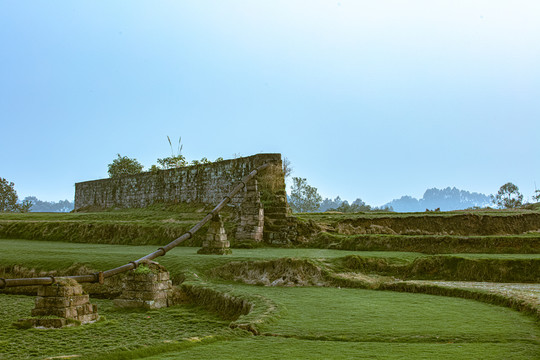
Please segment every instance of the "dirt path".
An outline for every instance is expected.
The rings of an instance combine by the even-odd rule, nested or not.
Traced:
[[[415,281],[406,281],[406,283],[433,285],[450,288],[456,288],[477,290],[492,293],[499,294],[508,297],[520,299],[534,304],[538,307],[540,307],[540,284],[516,283],[504,283],[482,282],[445,281],[413,280]]]

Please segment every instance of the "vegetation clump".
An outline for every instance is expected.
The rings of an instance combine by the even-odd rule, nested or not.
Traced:
[[[9,181],[4,178],[0,177],[0,212],[28,212],[32,205],[31,201],[26,199],[21,203],[18,202],[18,197],[14,187],[14,183]]]
[[[293,177],[293,183],[289,200],[289,204],[294,212],[298,212],[302,213],[307,212],[313,212],[318,210],[322,201],[322,197],[318,192],[317,188],[310,186],[305,178]]]
[[[509,209],[510,208],[516,208],[521,206],[523,202],[523,195],[519,192],[519,188],[515,184],[508,182],[500,187],[498,192],[493,199],[493,203],[500,207]]]
[[[143,169],[143,165],[139,163],[136,159],[131,158],[117,154],[117,158],[113,160],[113,162],[108,165],[108,171],[109,177],[114,178],[141,173]]]
[[[146,265],[142,264],[144,265],[140,265],[134,270],[132,271],[136,274],[139,274],[144,275],[153,274],[155,273],[151,268]]]

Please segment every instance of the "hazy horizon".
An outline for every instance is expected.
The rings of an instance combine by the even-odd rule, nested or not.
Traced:
[[[474,207],[496,207],[492,202],[491,194],[483,194],[455,188],[448,187],[444,189],[431,188],[426,190],[422,197],[415,197],[405,194],[382,205],[364,204],[362,205],[368,205],[373,209],[377,209],[388,208],[392,211],[399,212],[422,212],[426,209],[434,210],[438,208],[442,211],[462,210]],[[35,212],[64,211],[69,206],[72,211],[74,203],[74,199],[68,199],[56,201],[44,201],[35,196],[27,196],[23,200],[31,200],[34,205],[29,211]],[[342,203],[355,204],[361,198],[349,199],[343,198],[339,195],[333,198],[324,197],[318,211],[323,212],[333,209],[337,209]],[[69,201],[71,206],[64,202]]]

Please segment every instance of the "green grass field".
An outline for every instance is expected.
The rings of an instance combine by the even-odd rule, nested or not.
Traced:
[[[538,359],[538,353],[534,349],[523,347],[519,344],[499,344],[495,343],[485,344],[480,343],[472,344],[463,344],[395,343],[361,342],[315,341],[287,338],[264,337],[264,338],[243,339],[225,342],[218,342],[176,352],[166,353],[146,358],[150,360],[170,360],[174,359],[199,360],[216,358],[225,359],[255,359],[267,360],[290,359],[320,360],[327,359],[423,359],[427,360],[436,359],[468,359],[489,360]]]
[[[353,289],[319,288],[273,288],[242,285],[236,291],[271,299],[277,306],[277,311],[272,320],[262,326],[263,335],[254,337],[239,330],[229,330],[227,322],[199,308],[191,306],[178,306],[154,311],[136,311],[116,310],[109,300],[91,300],[99,306],[100,315],[106,317],[101,322],[80,327],[57,330],[19,330],[10,326],[11,322],[28,315],[34,298],[26,296],[0,295],[0,358],[11,359],[39,358],[64,355],[82,355],[86,358],[114,359],[143,357],[158,353],[153,359],[187,358],[192,359],[219,358],[225,359],[252,358],[274,359],[283,358],[371,358],[394,358],[427,359],[438,353],[441,358],[498,359],[533,359],[540,351],[540,329],[534,319],[512,310],[468,300],[418,294],[409,294]],[[198,342],[194,338],[209,340]]]
[[[270,261],[283,258],[306,259],[336,272],[347,270],[343,265],[349,257],[386,262],[391,265],[402,266],[433,257],[425,254],[405,252],[367,252],[321,249],[288,249],[276,248],[234,249],[232,256],[196,255],[197,247],[176,248],[157,260],[168,268],[172,275],[185,277],[188,284],[206,287],[251,301],[254,305],[253,311],[232,323],[254,322],[258,325],[259,337],[243,330],[229,328],[229,321],[200,307],[180,306],[150,311],[115,310],[110,300],[92,299],[104,320],[94,324],[58,330],[16,329],[10,325],[20,318],[28,317],[33,306],[33,297],[16,295],[0,295],[0,359],[44,358],[49,356],[80,355],[84,358],[121,359],[148,357],[155,359],[256,358],[260,359],[367,358],[394,359],[466,358],[473,359],[535,359],[540,353],[540,329],[537,318],[507,308],[465,299],[430,295],[329,287],[273,287],[251,286],[209,277],[210,270],[233,261]],[[12,271],[14,265],[41,270],[65,269],[77,263],[98,270],[114,267],[143,256],[155,250],[157,246],[134,246],[3,239],[0,243],[0,271]],[[447,257],[490,262],[500,260],[525,261],[540,261],[540,254],[461,254]]]
[[[451,359],[461,358],[474,359],[533,359],[540,354],[540,330],[534,320],[511,310],[467,300],[416,294],[405,294],[354,289],[316,288],[285,288],[247,287],[243,290],[268,297],[277,303],[280,310],[279,319],[263,327],[264,336],[215,343],[149,358],[154,359],[201,359],[218,357],[226,359],[248,358],[267,359],[345,359],[350,358],[405,359],[430,359],[434,358]]]
[[[192,337],[214,336],[228,334],[227,322],[214,314],[194,306],[178,306],[155,311],[126,311],[116,309],[110,300],[91,299],[92,303],[97,304],[102,320],[96,323],[78,327],[46,330],[40,329],[20,330],[10,325],[20,318],[29,317],[29,312],[33,307],[34,298],[29,296],[0,294],[0,359],[18,359],[43,358],[64,355],[82,355],[86,358],[96,354],[104,354],[176,344]]]
[[[90,359],[206,359],[210,358],[231,359],[363,359],[531,359],[540,358],[540,301],[522,293],[492,295],[483,287],[470,286],[466,289],[437,287],[431,280],[469,281],[528,282],[530,287],[540,282],[540,234],[533,232],[472,236],[428,234],[411,235],[346,233],[366,219],[422,219],[427,224],[442,217],[453,221],[469,212],[431,213],[408,214],[380,213],[352,214],[301,214],[298,221],[326,228],[307,244],[289,248],[233,249],[233,255],[197,255],[197,247],[178,247],[157,260],[168,269],[176,282],[184,281],[184,289],[199,306],[191,304],[150,311],[120,310],[114,307],[111,300],[91,298],[98,308],[102,321],[78,327],[52,330],[15,328],[12,323],[29,316],[33,305],[33,296],[0,294],[0,359],[26,359],[76,355]],[[128,209],[66,214],[39,213],[19,214],[0,214],[0,277],[42,276],[52,270],[58,277],[78,271],[93,271],[110,269],[142,257],[181,235],[206,215],[210,207],[202,205],[172,205],[158,204],[146,209]],[[266,284],[287,278],[290,284],[298,281],[321,286],[290,287],[245,285],[253,282],[253,276],[268,277]],[[243,299],[252,305],[251,313],[235,318],[223,299]],[[521,226],[515,215],[536,213],[532,210],[472,212],[477,216],[508,218]],[[204,237],[204,229],[185,245],[198,245]],[[230,213],[225,212],[226,228],[231,229]],[[366,290],[379,288],[397,291]]]

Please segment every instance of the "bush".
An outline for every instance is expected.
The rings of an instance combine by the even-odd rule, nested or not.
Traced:
[[[122,156],[119,154],[117,154],[118,158],[114,159],[112,163],[108,165],[108,173],[110,178],[115,178],[127,175],[132,175],[137,174],[142,172],[143,166],[135,159],[130,158],[126,156]]]
[[[523,195],[519,192],[519,188],[514,184],[509,182],[501,186],[497,194],[493,199],[493,201],[497,206],[507,208],[515,208],[521,206],[523,199]]]
[[[14,183],[8,181],[4,178],[0,178],[0,212],[28,212],[32,206],[32,202],[28,200],[24,200],[22,203],[18,203],[18,197],[16,192],[14,188]]]
[[[305,178],[293,177],[293,185],[291,189],[290,200],[290,206],[294,212],[314,212],[318,210],[322,201],[322,198],[319,194],[317,188],[308,185]]]

